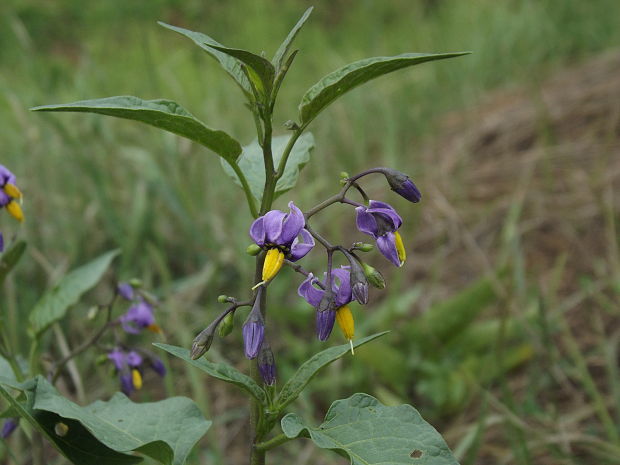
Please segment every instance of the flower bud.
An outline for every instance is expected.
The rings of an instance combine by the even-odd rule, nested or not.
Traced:
[[[17,418],[8,418],[4,423],[2,429],[0,433],[0,438],[3,439],[7,439],[14,431],[18,426],[18,423],[19,419]]]
[[[373,250],[374,250],[374,245],[367,243],[357,242],[353,244],[353,248],[354,250],[358,250],[362,252],[369,252]]]
[[[154,356],[153,357],[149,359],[150,365],[153,370],[161,377],[164,377],[166,374],[166,368],[162,360]]]
[[[134,291],[133,286],[129,283],[124,282],[120,282],[117,286],[117,293],[124,299],[130,301],[134,299]]]
[[[345,255],[350,264],[350,280],[352,295],[360,304],[368,304],[368,282],[360,263],[354,256],[346,252]]]
[[[264,338],[264,321],[261,310],[261,302],[262,286],[258,291],[254,305],[246,321],[243,326],[242,331],[244,343],[245,354],[248,359],[254,359],[258,354]]]
[[[224,318],[218,327],[218,335],[223,338],[230,334],[234,328],[234,312],[229,312]]]
[[[267,341],[263,341],[257,360],[258,364],[258,369],[262,377],[265,384],[271,386],[275,384],[276,380],[277,372],[274,358],[273,353]]]
[[[205,354],[209,349],[213,341],[214,337],[214,332],[216,327],[213,323],[199,333],[193,341],[190,356],[192,360],[196,360]]]
[[[129,282],[130,285],[135,289],[140,289],[143,285],[143,281],[137,278],[132,278]]]
[[[256,244],[253,243],[248,246],[246,250],[246,253],[252,256],[254,256],[258,255],[261,251],[262,250],[261,247]]]
[[[373,267],[364,263],[362,264],[364,273],[368,281],[368,283],[378,289],[383,289],[386,287],[386,283],[381,273]]]
[[[389,168],[385,168],[383,172],[392,190],[394,191],[404,198],[414,203],[421,201],[421,194],[419,190],[407,175],[401,172]]]
[[[218,302],[224,304],[222,303],[227,303],[229,297],[225,295],[219,295],[217,298],[217,300]]]

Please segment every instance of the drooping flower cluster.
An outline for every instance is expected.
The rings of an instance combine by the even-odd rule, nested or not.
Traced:
[[[261,279],[252,289],[256,291],[250,301],[239,303],[236,299],[221,295],[217,300],[233,304],[194,339],[191,354],[192,359],[200,358],[210,347],[219,325],[218,332],[223,338],[232,331],[235,310],[241,306],[252,306],[243,326],[242,331],[245,355],[249,359],[257,359],[258,369],[266,385],[271,386],[276,382],[276,368],[273,353],[265,335],[265,289],[276,276],[285,263],[307,277],[298,287],[298,294],[316,309],[316,333],[319,340],[324,341],[328,339],[336,322],[350,344],[353,353],[355,329],[353,314],[349,304],[354,301],[365,306],[369,299],[368,285],[381,289],[385,288],[385,280],[379,271],[366,263],[358,256],[358,252],[368,252],[373,249],[373,245],[357,242],[348,248],[338,245],[333,245],[307,225],[307,219],[327,206],[337,202],[355,205],[357,230],[374,238],[378,250],[395,266],[401,267],[406,259],[405,247],[399,231],[403,223],[402,218],[389,203],[369,199],[356,181],[369,173],[380,173],[384,175],[393,191],[413,203],[420,202],[421,193],[407,175],[387,168],[375,168],[351,178],[343,179],[344,188],[341,193],[327,200],[305,214],[291,201],[288,213],[278,210],[269,211],[255,220],[249,229],[249,233],[254,242],[247,250],[252,255],[262,254],[259,260],[263,260]],[[310,252],[315,245],[315,240],[325,247],[328,257],[328,269],[321,282],[313,273],[305,271],[297,262]],[[345,197],[347,190],[354,185],[368,203],[360,204]],[[332,267],[332,256],[339,253],[345,256],[348,266]]]
[[[19,202],[22,198],[22,194],[16,183],[16,178],[14,174],[3,165],[0,164],[0,209],[4,207],[11,216],[20,222],[24,221],[24,215]],[[0,252],[4,251],[4,237],[0,231]]]

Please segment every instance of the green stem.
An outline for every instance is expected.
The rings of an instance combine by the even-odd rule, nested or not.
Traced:
[[[279,163],[278,169],[275,176],[276,177],[276,181],[281,178],[284,172],[288,159],[293,148],[297,140],[303,132],[306,126],[301,126],[293,133],[286,146],[283,153]]]
[[[267,115],[264,121],[264,131],[263,146],[262,144],[265,170],[265,182],[263,194],[260,211],[260,214],[263,215],[270,209],[273,202],[277,179],[273,161],[272,146],[272,128],[271,115]]]
[[[255,445],[255,449],[262,451],[267,451],[279,446],[284,443],[292,439],[288,437],[283,433],[278,435],[267,441],[262,442]]]
[[[234,171],[242,185],[251,214],[255,218],[259,217],[258,213],[255,200],[250,188],[250,187],[244,174],[236,162],[229,162],[229,164]]]

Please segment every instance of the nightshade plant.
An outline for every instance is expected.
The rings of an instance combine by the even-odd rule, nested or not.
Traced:
[[[226,47],[207,35],[163,23],[159,24],[193,41],[222,66],[242,91],[256,127],[257,139],[245,147],[226,132],[208,127],[175,102],[168,100],[144,100],[130,95],[36,107],[34,111],[89,112],[139,121],[178,134],[202,145],[220,157],[225,170],[244,191],[249,210],[248,233],[252,243],[246,251],[256,257],[255,275],[247,281],[248,295],[241,298],[222,295],[217,300],[228,307],[197,335],[190,349],[163,344],[155,345],[221,380],[237,385],[250,399],[250,464],[265,464],[267,451],[297,437],[308,437],[320,448],[332,449],[357,464],[455,464],[455,460],[441,436],[408,404],[388,408],[366,393],[333,402],[322,425],[315,427],[287,409],[321,368],[387,332],[356,339],[350,302],[369,304],[368,285],[383,289],[386,284],[380,272],[363,261],[362,254],[373,250],[375,245],[358,242],[346,244],[327,238],[312,226],[313,216],[325,213],[332,204],[348,204],[355,212],[357,230],[371,237],[387,262],[401,268],[406,262],[405,244],[399,232],[404,218],[385,200],[369,199],[362,185],[367,175],[385,176],[386,187],[415,204],[422,194],[408,176],[391,168],[375,167],[354,175],[341,174],[339,192],[309,208],[290,201],[284,212],[273,207],[274,199],[293,188],[315,142],[308,128],[314,119],[346,92],[372,79],[400,69],[432,61],[459,56],[465,53],[422,54],[414,53],[364,59],[345,66],[322,78],[302,96],[297,119],[285,122],[282,135],[274,136],[273,111],[278,92],[299,50],[291,50],[292,44],[313,8],[307,10],[278,49],[272,60],[245,50]],[[18,380],[4,383],[22,393],[16,398],[5,395],[12,403],[14,416],[35,416],[42,411],[55,414],[56,423],[70,424],[68,432],[61,428],[63,441],[71,442],[73,429],[85,432],[94,444],[102,443],[129,464],[137,459],[125,453],[131,451],[147,454],[163,463],[184,463],[188,450],[209,425],[186,412],[193,406],[188,399],[175,398],[187,408],[164,413],[149,405],[150,420],[177,423],[191,419],[182,436],[184,448],[153,451],[162,440],[170,446],[178,443],[155,432],[147,421],[132,424],[133,442],[127,438],[112,440],[104,432],[106,415],[121,421],[118,405],[126,404],[126,398],[115,396],[103,410],[67,406],[67,400],[46,401],[52,386],[40,379],[35,390]],[[301,275],[297,293],[313,307],[317,339],[326,341],[337,323],[349,344],[326,348],[306,361],[289,380],[278,380],[277,356],[270,347],[266,316],[269,310],[268,289],[285,265]],[[249,308],[242,330],[245,356],[251,360],[249,376],[226,364],[210,362],[204,357],[218,334],[221,338],[233,331],[233,314]],[[122,390],[127,394],[140,387],[144,356],[129,348],[115,347],[106,354],[118,373]],[[150,329],[157,331],[150,303],[135,295],[136,290],[122,283],[117,294],[134,303],[118,322],[128,334]],[[303,265],[305,255],[311,253],[325,253],[325,269],[309,271]],[[124,415],[135,414],[142,404],[133,404]],[[66,455],[51,431],[48,437]],[[162,366],[151,360],[150,365],[160,373]],[[76,463],[86,463],[78,457],[68,456]],[[34,409],[25,404],[34,396]],[[113,463],[103,456],[98,463]]]

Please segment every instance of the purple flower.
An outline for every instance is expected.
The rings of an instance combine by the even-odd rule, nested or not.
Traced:
[[[119,376],[122,392],[129,396],[130,396],[133,391],[142,387],[142,376],[139,368],[143,362],[143,357],[135,351],[131,351],[127,352],[118,348],[115,348],[108,353],[108,357],[113,363]]]
[[[10,215],[19,221],[23,221],[24,217],[20,204],[14,200],[21,199],[22,194],[16,184],[16,180],[15,175],[4,166],[0,164],[0,208],[5,207]]]
[[[155,324],[155,319],[152,305],[143,300],[140,300],[130,307],[125,314],[119,318],[122,327],[127,333],[134,334],[138,334],[145,328],[158,333],[162,332],[159,326]]]
[[[14,431],[18,426],[19,422],[18,424],[19,419],[17,418],[10,418],[6,420],[5,421],[2,428],[2,429],[0,433],[0,438],[5,439],[7,439]],[[0,168],[2,167],[0,164]],[[0,170],[0,174],[1,176],[1,172]]]
[[[263,380],[266,385],[270,386],[274,385],[276,381],[277,373],[274,357],[270,347],[267,341],[263,341],[258,357],[258,368],[260,373]]]
[[[124,282],[120,282],[117,287],[117,291],[120,296],[126,300],[131,301],[134,299],[134,295],[135,295],[133,287],[128,283]]]
[[[354,299],[352,293],[350,277],[350,269],[348,266],[338,268],[332,270],[332,294],[328,293],[323,289],[314,286],[318,281],[311,272],[298,288],[298,295],[305,299],[308,303],[317,309],[316,316],[316,326],[318,339],[324,342],[329,336],[333,328],[336,316],[337,309],[346,305]],[[325,272],[325,278],[322,284],[327,287],[327,277]],[[326,299],[331,300],[326,303]]]
[[[260,311],[255,311],[253,308],[242,328],[242,332],[244,343],[245,354],[248,359],[253,359],[257,357],[264,338],[264,321]]]
[[[386,203],[378,201],[371,200],[368,207],[361,206],[356,208],[357,214],[357,226],[360,231],[370,235],[376,239],[377,246],[382,254],[396,266],[402,266],[406,258],[405,250],[398,230],[402,224],[402,220],[393,207]]]
[[[280,249],[290,261],[296,261],[302,258],[312,249],[315,244],[313,238],[305,228],[305,219],[303,213],[292,201],[288,205],[291,212],[285,213],[279,210],[271,210],[264,215],[256,219],[252,224],[250,228],[249,234],[256,244],[265,249],[276,248]]]
[[[392,190],[394,191],[404,198],[414,203],[421,201],[421,193],[417,187],[406,174],[393,169],[385,168],[383,172]]]
[[[150,365],[153,370],[161,377],[164,377],[166,374],[166,369],[164,364],[161,359],[158,358],[153,356],[153,357],[149,359]]]

